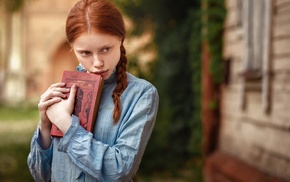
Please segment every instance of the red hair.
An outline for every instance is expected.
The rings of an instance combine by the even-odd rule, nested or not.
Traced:
[[[115,36],[116,36],[122,40],[122,44],[120,48],[121,54],[120,59],[116,67],[117,79],[117,85],[113,92],[112,96],[114,104],[114,108],[113,115],[114,123],[116,124],[120,118],[121,112],[121,104],[120,99],[121,95],[126,88],[128,84],[126,71],[127,63],[126,51],[123,45],[123,40],[124,42],[126,32],[123,18],[119,10],[111,3],[106,0],[82,0],[77,2],[70,12],[67,19],[66,24],[66,32],[67,38],[69,43],[73,43],[81,34],[90,32],[91,31],[97,31]]]

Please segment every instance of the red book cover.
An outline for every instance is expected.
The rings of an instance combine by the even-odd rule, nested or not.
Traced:
[[[100,98],[102,92],[103,84],[104,83],[103,78],[99,75],[88,73],[73,71],[64,71],[63,73],[62,82],[66,83],[66,87],[69,88],[74,84],[78,86],[75,100],[75,104],[73,114],[80,119],[80,123],[87,131],[91,132],[93,131],[98,109]],[[51,136],[59,137],[63,137],[62,133],[53,123],[52,125],[51,132]],[[70,94],[68,92],[67,96]]]

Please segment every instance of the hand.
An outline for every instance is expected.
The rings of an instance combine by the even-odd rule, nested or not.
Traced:
[[[54,124],[65,134],[68,129],[70,125],[71,117],[74,107],[75,97],[77,89],[77,86],[75,85],[74,84],[71,88],[70,93],[68,99],[63,99],[59,102],[56,102],[48,107],[46,111],[46,114],[49,120]]]
[[[39,105],[38,103],[38,108],[40,116],[40,121],[42,125],[49,127],[51,126],[51,123],[49,119],[46,114],[46,112],[49,106],[50,106],[61,101],[61,100],[66,98],[66,97],[65,93],[69,92],[69,88],[65,88],[65,83],[55,83],[57,84],[53,84],[41,95]]]

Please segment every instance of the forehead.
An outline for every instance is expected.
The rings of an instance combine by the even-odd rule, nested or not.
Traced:
[[[118,37],[103,33],[99,32],[91,32],[87,33],[84,33],[79,36],[72,44],[72,46],[77,47],[87,48],[94,47],[100,47],[105,45],[112,44],[121,43],[121,41]]]

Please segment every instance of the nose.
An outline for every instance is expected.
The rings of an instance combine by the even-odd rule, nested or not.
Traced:
[[[101,67],[105,64],[104,63],[100,56],[96,55],[95,54],[93,62],[93,66],[97,68]]]

